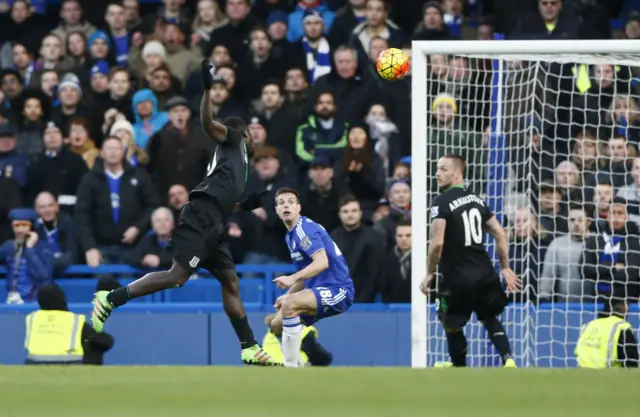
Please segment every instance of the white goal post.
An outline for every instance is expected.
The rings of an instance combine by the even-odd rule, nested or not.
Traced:
[[[433,332],[441,331],[434,313],[433,306],[419,290],[419,284],[426,275],[429,214],[429,195],[437,191],[432,189],[433,173],[429,171],[434,158],[432,136],[429,124],[435,95],[430,84],[430,55],[440,55],[492,62],[492,67],[485,71],[489,76],[491,98],[479,97],[466,97],[471,101],[476,100],[477,104],[491,107],[491,111],[486,111],[485,120],[490,119],[489,143],[484,145],[494,150],[494,155],[482,160],[484,172],[500,167],[502,178],[493,177],[487,181],[489,187],[498,185],[499,193],[489,196],[500,203],[502,216],[506,210],[502,205],[507,198],[506,173],[510,168],[507,153],[517,150],[505,140],[505,117],[523,118],[532,115],[539,120],[559,109],[535,92],[540,87],[535,85],[528,89],[529,76],[538,78],[551,77],[544,67],[513,68],[509,62],[517,60],[544,64],[579,65],[609,64],[616,66],[640,66],[640,45],[637,40],[497,40],[493,41],[413,41],[412,46],[412,180],[412,292],[411,315],[411,365],[415,368],[432,367],[434,360],[448,360],[443,334]],[[515,330],[520,339],[511,341],[520,366],[543,366],[536,356],[539,328],[533,300],[527,301],[533,309],[525,308],[511,316],[511,326],[527,326]],[[558,347],[563,353],[556,358],[549,358],[549,366],[569,366],[573,350],[566,345]],[[509,94],[505,86],[506,78],[514,74],[521,87],[517,97]],[[511,124],[506,134],[526,131],[530,127]],[[542,175],[530,180],[530,187],[537,186],[543,181]],[[483,339],[484,333],[473,330],[474,337]],[[505,105],[512,105],[511,114],[505,115]],[[593,314],[584,316],[578,313],[583,321],[590,319]],[[469,354],[489,355],[485,352],[475,354],[470,346]],[[567,326],[557,322],[556,326]]]

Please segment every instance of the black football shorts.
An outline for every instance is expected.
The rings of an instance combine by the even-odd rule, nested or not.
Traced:
[[[179,218],[179,222],[169,243],[175,262],[192,272],[202,267],[217,277],[220,271],[235,270],[235,264],[228,245],[227,224],[225,218],[221,213],[214,201],[204,198],[194,198],[183,207]]]
[[[471,317],[472,313],[476,313],[477,318],[481,321],[498,316],[503,312],[508,303],[508,299],[502,287],[500,280],[498,276],[494,276],[480,281],[476,285],[463,289],[465,290],[445,287],[438,293],[437,302],[437,310],[438,316],[444,328],[449,329],[456,329],[464,327]]]

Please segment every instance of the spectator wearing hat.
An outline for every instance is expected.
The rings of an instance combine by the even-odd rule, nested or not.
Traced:
[[[295,143],[295,148],[300,167],[304,168],[308,167],[313,158],[316,153],[321,151],[330,154],[332,158],[337,158],[341,149],[347,145],[347,137],[348,123],[338,116],[334,95],[330,91],[319,95],[315,105],[313,114],[310,115],[306,123],[299,126],[297,131]]]
[[[372,216],[378,201],[384,195],[386,178],[381,158],[375,152],[369,138],[369,126],[364,123],[350,125],[348,133],[348,145],[341,150],[340,158],[337,165],[337,178],[345,183],[358,201],[363,213],[363,220],[368,223],[372,223]]]
[[[380,38],[386,40],[388,47],[401,48],[405,41],[404,35],[399,27],[394,22],[389,19],[389,4],[387,0],[368,0],[366,3],[365,20],[357,25],[354,29],[350,39],[350,43],[357,46],[364,56],[368,56],[373,38]]]
[[[272,49],[271,53],[277,60],[285,57],[289,50],[290,45],[286,37],[287,33],[288,16],[286,12],[282,10],[275,10],[271,12],[266,20],[265,28],[266,28],[272,43]]]
[[[13,124],[5,123],[0,125],[0,177],[10,178],[16,181],[20,187],[25,187],[27,182],[27,178],[29,162],[28,156],[19,152],[16,147],[16,129]]]
[[[304,35],[294,42],[291,47],[291,65],[300,68],[306,68],[306,77],[312,85],[322,76],[330,73],[332,69],[331,54],[331,48],[328,39],[323,35],[324,27],[324,23],[322,15],[318,10],[311,8],[304,10],[302,24]]]
[[[253,170],[247,185],[247,190],[257,193],[262,193],[263,205],[252,212],[252,215],[242,217],[241,227],[243,232],[243,236],[247,236],[247,251],[242,262],[249,264],[268,264],[289,262],[290,258],[286,246],[280,244],[286,233],[286,230],[276,214],[273,202],[277,190],[283,187],[291,187],[296,188],[298,184],[293,176],[287,174],[282,168],[280,158],[280,153],[276,148],[269,146],[261,146],[256,148],[253,157]]]
[[[17,148],[19,152],[28,156],[32,159],[43,151],[42,133],[46,120],[50,115],[50,102],[44,93],[38,90],[26,90],[16,101],[16,109],[20,109],[20,113],[16,114],[18,122],[18,132],[16,136]]]
[[[154,40],[148,40],[141,49],[135,47],[131,49],[128,61],[129,63],[129,67],[133,69],[137,76],[137,80],[140,85],[146,80],[148,83],[150,80],[152,71],[166,63],[167,55],[167,51],[165,47],[160,41]]]
[[[353,195],[347,194],[339,200],[339,217],[342,225],[331,232],[331,236],[341,250],[349,266],[350,274],[353,280],[356,291],[355,298],[360,302],[370,303],[375,301],[376,294],[379,290],[386,255],[384,243],[380,235],[364,222],[362,209],[359,202]]]
[[[180,96],[176,96],[169,100],[167,104],[169,122],[150,138],[147,148],[149,156],[148,172],[154,177],[157,190],[162,202],[166,204],[169,188],[175,184],[183,184],[189,189],[194,188],[204,177],[206,173],[206,167],[213,157],[214,144],[205,132],[192,122],[192,112],[186,99]]]
[[[136,121],[134,125],[136,146],[145,149],[150,137],[165,126],[169,120],[168,113],[159,111],[157,99],[153,92],[149,89],[143,89],[138,91],[133,95],[132,104],[132,108],[135,115]]]
[[[243,60],[239,61],[238,70],[238,81],[236,84],[240,100],[244,103],[249,103],[260,96],[262,87],[268,80],[282,80],[285,70],[282,61],[271,55],[272,44],[268,34],[264,27],[255,27],[250,31],[249,40],[249,52]]]
[[[306,186],[302,191],[301,196],[301,200],[304,207],[306,216],[320,224],[327,230],[333,230],[340,226],[339,211],[339,201],[348,191],[342,181],[336,179],[334,173],[334,162],[330,156],[322,152],[318,152],[314,157],[310,164],[308,175],[309,180]]]
[[[225,14],[230,21],[226,24],[216,29],[212,32],[205,56],[211,56],[215,45],[223,44],[227,46],[234,62],[240,62],[246,55],[248,51],[249,36],[251,29],[263,23],[260,20],[250,14],[251,10],[251,4],[250,0],[227,0],[225,6]]]
[[[59,127],[52,122],[47,122],[41,134],[44,149],[30,165],[26,190],[27,201],[33,201],[38,194],[45,191],[53,194],[67,211],[72,210],[76,199],[76,191],[82,177],[88,170],[87,165],[81,156],[69,150],[63,143],[63,136]]]
[[[304,35],[303,22],[305,11],[309,9],[314,9],[321,14],[324,25],[324,33],[328,34],[335,18],[335,12],[330,10],[325,0],[299,0],[295,9],[289,16],[289,20],[287,38],[290,42],[296,42]]]
[[[75,215],[81,247],[87,264],[94,267],[104,263],[120,263],[127,250],[131,249],[141,235],[148,231],[151,214],[158,205],[155,190],[147,173],[125,162],[123,145],[119,138],[111,136],[104,141],[101,151],[101,157],[96,163],[93,169],[84,176],[78,188]]]
[[[56,200],[53,194],[47,191],[42,191],[34,200],[34,205],[38,218],[35,224],[35,229],[39,236],[39,239],[46,243],[54,257],[54,271],[56,276],[68,267],[76,262],[79,245],[73,220],[70,214],[61,211],[60,205]]]
[[[83,94],[79,79],[75,74],[67,73],[63,77],[58,87],[58,94],[60,102],[59,107],[55,108],[52,113],[51,120],[64,131],[65,138],[69,133],[68,131],[70,120],[75,117],[87,117],[88,111],[81,106],[81,102]]]
[[[60,25],[52,31],[52,34],[56,36],[60,39],[67,39],[68,34],[75,31],[80,31],[84,33],[87,38],[97,29],[95,27],[84,19],[84,12],[79,0],[61,0],[60,17]]]
[[[130,44],[130,35],[125,16],[125,9],[123,4],[118,2],[110,2],[107,6],[105,11],[104,20],[108,26],[108,33],[110,37],[110,42],[113,46],[115,53],[115,63],[120,66],[127,66]]]
[[[87,48],[89,52],[89,62],[92,63],[99,60],[105,60],[112,65],[116,65],[116,53],[110,36],[105,31],[97,30],[87,38]]]
[[[125,153],[125,160],[133,166],[147,165],[149,161],[148,155],[145,150],[137,146],[135,142],[135,131],[133,126],[127,119],[119,119],[111,127],[108,135],[118,137],[122,142]]]
[[[108,98],[109,80],[109,72],[110,68],[107,61],[102,60],[94,63],[89,72],[90,86],[90,95],[92,104],[97,104],[101,106]]]
[[[398,180],[390,184],[388,189],[387,196],[389,208],[389,214],[373,225],[374,229],[383,235],[386,243],[386,247],[391,249],[395,244],[395,235],[397,226],[401,220],[411,220],[411,188],[409,183],[404,180]]]
[[[20,304],[33,301],[39,287],[52,279],[54,259],[53,255],[44,242],[40,241],[38,235],[34,230],[34,224],[37,217],[35,212],[30,209],[14,209],[9,214],[15,238],[5,242],[0,248],[0,264],[7,269],[6,285],[7,289],[7,304]]]
[[[163,36],[163,43],[167,51],[166,64],[170,69],[172,74],[177,77],[183,87],[186,83],[187,79],[190,74],[198,69],[202,60],[202,56],[198,48],[189,48],[185,46],[186,29],[181,26],[174,23],[169,23],[165,25]]]
[[[398,162],[394,167],[391,179],[393,181],[400,180],[404,180],[410,183],[411,179],[412,156],[406,156],[401,158]]]
[[[348,43],[354,28],[360,23],[365,20],[366,4],[366,0],[348,0],[348,3],[343,7],[337,11],[335,19],[328,36],[333,48],[339,45]]]
[[[191,36],[191,45],[198,48],[200,53],[205,57],[207,52],[207,46],[211,38],[211,33],[216,29],[227,24],[229,20],[222,11],[219,4],[216,0],[198,0],[196,9],[197,13],[192,25],[193,36]]]

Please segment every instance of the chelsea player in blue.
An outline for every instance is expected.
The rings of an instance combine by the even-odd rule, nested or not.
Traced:
[[[294,275],[277,277],[274,281],[280,289],[288,289],[288,292],[277,299],[275,305],[278,312],[271,323],[272,331],[281,341],[285,367],[301,367],[300,357],[302,325],[310,325],[321,319],[343,313],[353,304],[354,288],[347,263],[338,247],[322,226],[301,215],[301,207],[298,191],[288,188],[281,188],[276,193],[276,212],[287,228],[286,242],[297,271]]]

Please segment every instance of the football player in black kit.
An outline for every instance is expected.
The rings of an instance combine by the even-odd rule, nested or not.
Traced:
[[[499,257],[501,271],[509,291],[521,290],[521,281],[509,267],[507,239],[503,228],[483,200],[464,187],[465,159],[457,155],[449,154],[438,160],[436,178],[442,194],[435,198],[431,210],[432,223],[428,254],[427,274],[420,286],[422,292],[427,295],[432,284],[437,265],[442,276],[439,286],[436,305],[439,318],[445,331],[451,363],[445,363],[441,366],[465,367],[466,363],[467,341],[462,330],[474,312],[483,324],[501,357],[505,367],[516,367],[506,332],[498,317],[502,313],[508,302],[499,278],[483,243],[484,230],[493,236]]]
[[[260,348],[249,325],[239,292],[239,281],[227,241],[227,229],[229,216],[235,211],[259,208],[260,195],[251,195],[238,204],[246,182],[249,170],[248,162],[253,152],[253,140],[245,123],[240,118],[230,117],[220,123],[213,120],[210,99],[210,90],[213,84],[213,68],[206,60],[202,64],[202,77],[205,88],[200,109],[202,127],[217,144],[213,158],[207,168],[207,174],[203,181],[191,191],[188,202],[181,211],[178,225],[170,242],[173,252],[174,260],[170,271],[151,272],[127,286],[110,292],[100,291],[96,293],[93,302],[92,322],[96,331],[102,331],[103,324],[113,310],[132,299],[168,289],[182,286],[199,267],[209,270],[221,284],[224,309],[229,318],[241,344],[241,359],[245,364],[260,365],[276,365],[275,361]]]

